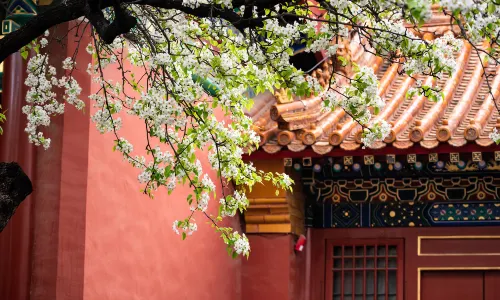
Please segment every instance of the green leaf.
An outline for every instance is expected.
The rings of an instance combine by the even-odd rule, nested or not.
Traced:
[[[28,56],[28,51],[24,49],[23,49],[20,54],[24,60],[26,60]]]
[[[342,56],[338,56],[337,58],[341,63],[342,66],[346,66],[348,64],[348,60],[344,57]]]
[[[496,10],[496,5],[492,2],[488,3],[488,5],[487,10],[489,14],[493,14]]]

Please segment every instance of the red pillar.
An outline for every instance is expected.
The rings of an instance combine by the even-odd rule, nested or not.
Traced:
[[[0,281],[0,299],[19,300],[29,300],[30,285],[32,234],[32,210],[33,196],[28,196],[17,209],[9,223],[0,235],[0,268],[1,272]],[[21,109],[24,103],[24,93],[23,88],[24,84],[23,63],[21,56],[17,52],[4,61],[4,70],[2,100],[2,110],[6,111],[7,122],[2,125],[4,132],[0,137],[0,161],[5,162],[16,161],[20,166],[33,182],[35,152],[33,146],[29,144],[24,130],[26,123],[26,118],[22,113]]]

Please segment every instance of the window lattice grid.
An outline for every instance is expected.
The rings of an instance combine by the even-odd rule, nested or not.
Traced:
[[[369,244],[331,244],[328,248],[328,254],[327,264],[330,270],[327,274],[329,284],[327,287],[327,295],[332,295],[326,299],[341,300],[400,300],[400,293],[398,293],[398,288],[400,284],[400,276],[402,268],[402,262],[400,253],[401,249],[399,243],[379,243]]]

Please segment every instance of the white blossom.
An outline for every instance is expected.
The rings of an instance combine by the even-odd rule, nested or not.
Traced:
[[[489,138],[493,140],[497,145],[500,144],[500,132],[496,129],[498,128],[494,128],[492,133],[490,133]]]
[[[245,235],[246,234],[243,234],[237,238],[234,243],[234,249],[238,255],[239,254],[248,255],[250,250],[250,247],[249,242]],[[239,232],[235,232],[236,234]]]
[[[41,38],[40,41],[41,48],[45,48],[47,46],[48,42],[49,41],[45,38]]]
[[[74,66],[75,62],[74,63],[71,57],[67,57],[64,61],[63,59],[63,69],[67,70],[71,70]]]
[[[303,10],[298,3],[283,3],[263,10],[243,5],[234,13],[260,19],[262,23],[243,28],[220,17],[203,18],[174,9],[158,9],[144,14],[143,6],[131,4],[126,8],[141,26],[131,30],[136,41],[129,42],[119,35],[110,45],[98,40],[83,47],[92,60],[85,68],[95,89],[86,100],[94,107],[90,118],[99,132],[113,135],[114,148],[125,161],[137,169],[137,179],[142,191],[149,196],[162,187],[170,194],[184,184],[193,190],[187,201],[191,211],[188,218],[173,223],[173,231],[185,237],[197,231],[194,214],[206,214],[211,198],[219,199],[220,213],[211,220],[217,224],[221,219],[243,213],[249,205],[245,192],[254,185],[268,181],[278,188],[289,189],[294,182],[288,175],[262,172],[244,160],[244,154],[258,148],[260,138],[255,132],[252,119],[246,114],[252,104],[247,91],[258,93],[282,89],[301,99],[316,96],[321,97],[323,110],[344,109],[349,116],[364,126],[362,141],[367,148],[387,136],[391,129],[387,122],[374,122],[373,117],[386,105],[377,78],[371,66],[355,64],[353,42],[362,45],[363,50],[400,62],[402,67],[399,71],[415,77],[439,76],[453,73],[457,67],[455,57],[464,44],[450,32],[427,42],[410,31],[409,24],[417,25],[432,18],[432,1],[368,1],[330,0],[315,5],[326,12],[322,20],[313,19],[314,14]],[[28,88],[25,105],[22,110],[28,121],[25,131],[30,142],[48,148],[51,140],[41,132],[41,128],[49,126],[52,117],[62,114],[67,104],[82,110],[86,104],[81,98],[83,91],[73,74],[76,66],[71,56],[62,61],[62,70],[57,70],[46,51],[48,31],[29,46],[40,52],[28,59],[25,84]],[[491,1],[472,1],[440,0],[440,4],[462,23],[464,36],[474,43],[490,40],[500,31],[500,8]],[[304,70],[300,70],[291,62],[292,50],[298,43],[304,43],[306,52],[327,54],[335,64],[328,66],[334,73],[327,85]],[[248,255],[250,250],[246,236],[228,228],[216,227],[230,250],[237,254]],[[133,144],[122,135],[121,129],[124,116],[137,119],[143,124],[137,130],[145,130],[145,144]],[[183,0],[182,5],[190,9],[207,9],[216,5],[218,11],[232,11],[232,0]],[[426,87],[420,82],[409,92],[410,96],[427,89],[436,100],[440,92],[434,87]],[[297,21],[282,22],[281,13],[297,14]],[[123,78],[110,78],[108,71],[123,70]],[[227,191],[228,182],[234,182],[239,188],[231,193]],[[496,129],[490,137],[499,144],[500,135]],[[208,164],[202,164],[200,155],[208,155]],[[134,149],[146,149],[145,153],[135,154]],[[110,11],[104,11],[107,20],[112,18]]]
[[[173,230],[176,234],[180,234],[179,229],[178,231],[178,227],[179,221],[177,220],[176,219],[173,223],[172,230],[173,228]]]
[[[391,128],[390,124],[383,120],[382,121],[374,123],[369,129],[364,129],[362,139],[361,139],[363,144],[367,147],[371,147],[372,145],[375,141],[379,141],[385,139],[389,134],[391,130]]]

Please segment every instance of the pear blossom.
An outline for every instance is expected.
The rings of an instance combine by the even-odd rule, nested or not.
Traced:
[[[452,29],[429,40],[423,40],[420,24],[433,18],[433,0],[366,1],[332,0],[316,3],[316,11],[301,2],[281,3],[264,9],[243,4],[233,11],[233,0],[184,0],[174,9],[161,8],[147,9],[140,3],[129,4],[124,10],[136,19],[138,24],[126,37],[118,36],[109,44],[104,43],[95,29],[91,31],[92,42],[84,47],[92,62],[83,67],[97,88],[86,100],[94,109],[90,118],[99,132],[113,136],[115,151],[136,170],[138,188],[151,198],[162,187],[170,194],[184,184],[193,190],[186,199],[189,209],[187,218],[173,221],[173,231],[185,238],[198,230],[193,215],[200,214],[210,219],[233,255],[249,255],[250,249],[247,237],[228,227],[220,226],[222,219],[244,212],[250,205],[245,193],[256,184],[269,182],[278,189],[290,190],[294,181],[286,174],[263,172],[244,160],[244,155],[259,147],[259,137],[253,130],[253,121],[247,114],[253,103],[246,92],[260,93],[282,89],[300,99],[316,96],[322,99],[322,108],[327,112],[341,107],[349,117],[363,126],[362,141],[366,148],[385,138],[392,129],[386,121],[374,121],[374,117],[384,108],[385,100],[379,89],[379,81],[371,65],[357,64],[355,46],[344,41],[353,41],[365,51],[381,57],[387,62],[400,64],[399,72],[416,78],[417,82],[407,95],[419,94],[439,101],[441,93],[437,87],[421,85],[420,77],[450,75],[457,69],[455,58],[463,46],[463,39],[476,44],[485,41],[496,43],[495,37],[500,30],[500,6],[491,0],[475,1],[440,0],[441,12],[461,25],[459,34]],[[42,134],[42,128],[50,126],[51,118],[63,113],[67,104],[82,110],[86,103],[81,99],[82,89],[72,72],[78,68],[73,55],[58,63],[63,67],[58,71],[47,50],[49,31],[20,51],[27,56],[30,48],[35,50],[28,61],[25,84],[28,88],[25,105],[22,110],[27,117],[26,133],[30,142],[45,148],[50,147],[50,138]],[[330,82],[325,84],[293,63],[294,48],[300,44],[307,53],[325,55],[332,61]],[[146,138],[143,144],[133,144],[121,130],[127,116],[143,122]],[[209,9],[222,14],[209,18],[198,16],[195,11]],[[123,70],[122,78],[108,78],[106,70]],[[499,144],[500,134],[495,129],[489,137]],[[211,216],[210,206],[219,206],[218,216]],[[104,10],[104,16],[109,20],[114,17],[112,10]],[[208,156],[208,164],[201,164],[200,155]],[[247,26],[239,21],[240,16],[253,25]],[[135,153],[135,149],[145,149],[145,153]],[[490,63],[496,63],[495,57],[490,56]],[[226,13],[233,17],[224,19]]]
[[[238,255],[239,254],[248,255],[248,254],[250,250],[250,246],[247,238],[246,238],[245,234],[241,234],[243,235],[237,239],[234,243],[234,249]]]

